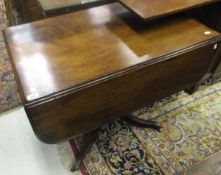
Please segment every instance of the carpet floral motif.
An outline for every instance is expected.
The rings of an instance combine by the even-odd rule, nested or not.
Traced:
[[[144,147],[126,123],[119,120],[111,123],[105,127],[100,130],[98,139],[96,143],[101,154],[104,158],[113,174],[124,175],[131,175],[135,173],[141,175],[161,175],[160,169],[156,165],[151,157],[146,154]]]
[[[18,92],[16,83],[14,77],[14,76],[9,59],[9,58],[4,41],[2,31],[4,29],[7,27],[7,23],[5,15],[5,11],[4,7],[3,0],[0,0],[0,113],[10,109],[19,105],[20,103],[20,97]]]
[[[177,100],[173,100],[168,103],[164,102],[157,104],[152,108],[151,108],[144,113],[139,117],[146,118],[150,115],[158,121],[163,127],[162,132],[157,134],[154,130],[135,128],[133,130],[140,139],[145,143],[148,142],[142,138],[149,137],[149,142],[146,149],[149,149],[159,166],[168,168],[163,170],[165,174],[169,174],[176,173],[192,165],[221,150],[221,111],[220,113],[221,105],[221,83],[217,83],[207,88],[201,90],[191,96],[184,94],[180,94]],[[158,149],[162,153],[160,158],[154,155],[154,149]],[[160,108],[161,112],[155,112]],[[168,159],[163,159],[162,157],[166,157]],[[174,103],[178,103],[175,106]]]
[[[99,130],[99,137],[90,152],[86,157],[84,162],[87,169],[87,174],[92,175],[111,175],[115,174],[120,175],[170,175],[175,174],[201,161],[211,155],[221,150],[221,82],[218,80],[212,80],[205,83],[198,92],[191,96],[183,92],[171,96],[135,112],[133,114],[141,118],[148,119],[153,119],[163,126],[162,132],[159,133],[151,129],[143,129],[129,126],[123,121],[117,120],[105,126]],[[6,48],[3,37],[2,32],[0,32],[0,113],[12,108],[20,104],[20,99],[19,95]],[[7,27],[7,22],[5,16],[5,10],[3,0],[0,0],[0,29],[1,31]],[[76,140],[78,146],[81,145],[83,137],[79,136]]]
[[[98,138],[92,149],[85,159],[85,163],[89,175],[138,175],[144,174],[153,175],[172,175],[181,172],[185,169],[190,167],[217,152],[221,150],[221,81],[209,81],[202,86],[195,94],[191,95],[181,92],[170,97],[166,98],[147,107],[134,112],[133,114],[144,119],[155,119],[163,128],[161,132],[157,132],[151,129],[146,129],[128,126],[124,121],[117,120],[100,129]],[[77,140],[77,143],[83,142],[80,135]]]

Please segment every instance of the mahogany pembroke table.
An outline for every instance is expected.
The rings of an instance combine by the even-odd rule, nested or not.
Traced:
[[[128,0],[120,0],[122,3],[113,3],[81,11],[9,28],[4,31],[4,35],[19,88],[25,110],[36,135],[42,141],[48,143],[56,143],[66,140],[83,133],[92,132],[90,138],[82,149],[82,152],[72,170],[76,170],[95,138],[96,129],[118,118],[122,118],[128,122],[137,124],[138,126],[151,127],[159,131],[160,127],[153,121],[144,121],[129,115],[132,111],[165,97],[183,90],[193,91],[205,75],[210,72],[211,66],[220,58],[217,54],[221,38],[220,33],[202,23],[195,18],[193,10],[189,14],[180,13],[180,9],[186,10],[186,5],[190,10],[218,1],[192,0],[184,1],[185,7],[181,8],[182,3],[167,10],[169,4],[156,10],[158,0],[147,0],[148,4],[143,3],[142,7],[146,5],[147,9],[142,8],[142,17],[138,16],[140,4],[136,4],[135,13]],[[148,21],[148,16],[155,20]],[[121,4],[129,6],[129,10]]]

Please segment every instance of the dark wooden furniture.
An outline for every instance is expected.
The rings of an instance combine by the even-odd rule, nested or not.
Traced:
[[[206,72],[215,53],[214,46],[219,40],[219,34],[211,29],[192,19],[185,18],[164,20],[151,25],[139,20],[119,4],[113,4],[50,19],[7,29],[4,33],[18,79],[26,111],[38,137],[45,142],[54,143],[94,129],[121,116],[125,115],[139,107],[194,85]],[[103,18],[98,17],[103,13]]]
[[[220,175],[221,173],[221,152],[218,152],[216,153],[199,163],[194,165],[191,167],[187,169],[183,172],[178,173],[177,175]]]
[[[218,3],[207,5],[200,8],[195,9],[189,12],[194,18],[210,27],[219,32],[221,32],[221,18],[218,17],[221,16],[221,2],[219,1]],[[220,78],[221,76],[221,48],[220,48],[221,46],[219,46],[216,56],[216,57],[213,63],[210,68],[210,71],[209,71],[212,75],[213,77]]]
[[[159,17],[180,12],[197,7],[208,5],[208,4],[217,2],[220,0],[119,0],[119,1],[132,11],[136,13],[139,16],[144,19],[148,19],[148,20]]]
[[[213,78],[221,78],[221,45],[217,48],[217,52],[216,52],[214,60],[211,65],[209,71],[212,75]]]
[[[214,71],[215,72],[211,72],[213,73],[213,77],[218,78],[220,78],[221,76],[221,64],[219,61],[219,63]],[[220,56],[221,58],[221,53],[219,56],[219,59],[221,59]]]
[[[16,8],[20,15],[21,21],[23,23],[40,20],[45,18],[59,15],[75,11],[77,11],[97,6],[105,4],[114,2],[114,0],[105,0],[89,1],[84,3],[80,2],[83,0],[10,0],[8,1],[13,1]]]
[[[44,19],[45,17],[36,0],[10,0],[13,1],[14,5],[18,12],[22,23],[26,23],[32,21],[41,20],[39,19]]]
[[[116,0],[62,0],[64,1],[58,0],[35,0],[37,1],[42,12],[45,16],[46,17],[54,16],[75,11],[77,11],[90,8],[95,7],[106,4],[114,2]]]
[[[87,132],[92,131],[113,120],[127,115],[138,108],[185,89],[195,89],[200,81],[206,73],[210,72],[211,67],[217,60],[217,49],[220,44],[221,37],[219,33],[185,14],[169,16],[148,23],[118,3],[110,4],[82,11],[10,28],[4,31],[5,39],[19,86],[25,109],[35,133],[39,139],[47,143],[56,143]],[[155,123],[142,121],[129,117],[127,121],[146,126],[151,126],[159,130]],[[75,170],[88,148],[84,147],[83,152],[73,168]],[[86,145],[93,142],[92,138]],[[204,2],[198,5],[205,5]]]
[[[162,0],[126,0],[119,0],[122,4],[142,18],[146,20],[152,20],[164,16],[182,12],[190,11],[193,9],[193,16],[215,30],[221,32],[221,18],[218,17],[221,16],[221,4],[220,0],[192,0],[182,1],[172,0],[168,1]],[[48,17],[59,15],[73,11],[76,11],[84,9],[113,2],[114,0],[100,0],[94,1],[87,3],[82,4],[78,2],[74,3],[70,1],[66,2],[64,1],[60,1],[56,2],[51,0],[13,0],[17,8],[21,15],[23,22],[33,21],[41,19]],[[213,77],[221,77],[221,73],[220,69],[221,65],[221,55],[217,59],[215,66],[211,69],[210,73],[213,73]],[[10,24],[14,24],[13,19],[14,18],[10,18],[11,13],[8,13],[8,17],[11,19]],[[7,4],[11,3],[12,0],[8,0]]]

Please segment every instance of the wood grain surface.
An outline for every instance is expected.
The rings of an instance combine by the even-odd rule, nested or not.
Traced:
[[[10,28],[4,32],[7,43],[12,56],[24,96],[25,103],[71,88],[78,89],[83,87],[89,83],[96,82],[106,76],[119,71],[126,70],[138,64],[144,63],[159,57],[196,44],[215,37],[220,34],[192,19],[175,19],[154,24],[150,28],[149,24],[139,21],[132,15],[127,16],[128,12],[118,4],[113,5],[109,5],[67,15]],[[127,15],[123,19],[115,14],[122,15]],[[100,19],[100,14],[104,15]],[[209,35],[204,33],[209,31]]]
[[[61,96],[50,99],[41,103],[26,106],[26,111],[28,115],[36,134],[39,138],[41,140],[48,143],[55,143],[92,130],[102,126],[115,119],[126,115],[131,112],[139,108],[152,103],[155,101],[168,96],[192,86],[201,79],[201,78],[206,72],[214,55],[213,45],[208,45],[180,55],[178,56],[172,56],[167,60],[139,67],[139,69],[126,74],[119,75],[118,77],[101,82],[89,87]]]
[[[142,18],[146,20],[156,18],[162,16],[179,12],[197,7],[204,6],[207,4],[214,3],[219,1],[221,0],[119,0],[119,2],[120,2],[132,11]]]
[[[218,152],[209,157],[195,165],[187,169],[183,172],[176,174],[179,175],[220,175],[221,173],[221,151],[219,152]]]
[[[40,140],[49,143],[56,143],[99,127],[138,108],[189,87],[193,86],[206,74],[215,54],[214,45],[220,41],[220,34],[192,19],[183,18],[164,20],[153,23],[145,23],[119,4],[115,4],[103,6],[54,18],[10,28],[4,31],[4,35],[22,95],[25,108],[33,128]]]

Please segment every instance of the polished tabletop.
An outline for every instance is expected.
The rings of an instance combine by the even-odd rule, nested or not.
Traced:
[[[25,103],[31,102],[53,94],[59,93],[68,89],[77,90],[89,86],[106,77],[110,77],[118,72],[127,70],[132,68],[138,64],[142,64],[183,48],[199,43],[219,35],[218,33],[192,19],[181,19],[169,20],[169,22],[163,21],[150,24],[138,19],[135,15],[117,3],[102,6],[82,11],[27,24],[11,27],[4,31],[5,39],[10,52],[12,62],[17,74],[19,85],[22,92],[23,99]]]
[[[129,9],[135,13],[142,18],[146,20],[148,20],[162,16],[163,16],[177,12],[183,11],[189,9],[200,6],[206,5],[210,3],[214,3],[219,1],[221,0],[118,0],[123,4]]]

